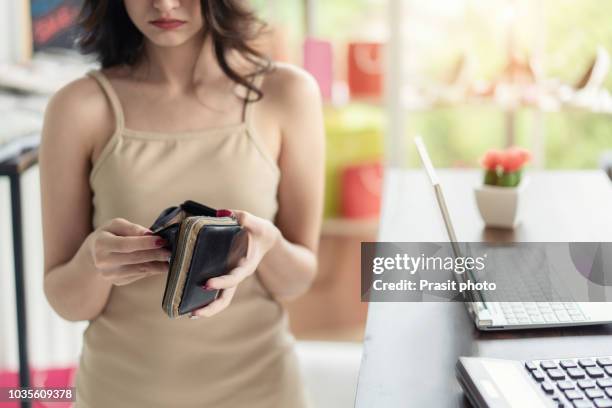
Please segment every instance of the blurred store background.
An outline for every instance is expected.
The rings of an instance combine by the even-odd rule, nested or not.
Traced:
[[[327,139],[327,175],[324,224],[321,238],[319,275],[310,293],[288,306],[307,379],[321,406],[352,406],[367,306],[360,302],[360,242],[376,240],[385,166],[417,167],[419,163],[409,141],[416,133],[424,136],[437,167],[476,167],[483,152],[490,148],[517,144],[533,151],[533,168],[572,169],[612,168],[612,77],[610,71],[612,46],[611,3],[599,0],[340,0],[252,0],[271,30],[259,45],[275,59],[300,65],[315,75],[324,98]],[[73,25],[80,8],[80,0],[0,0],[0,163],[36,146],[46,103],[53,91],[97,65],[73,51],[73,41],[78,32]],[[37,166],[32,166],[22,174],[22,193],[28,345],[33,384],[70,383],[80,346],[80,336],[85,324],[65,323],[50,310],[42,291],[42,250]],[[18,354],[13,273],[12,212],[9,179],[0,176],[0,385],[17,383]],[[335,366],[326,362],[330,355],[340,362]]]

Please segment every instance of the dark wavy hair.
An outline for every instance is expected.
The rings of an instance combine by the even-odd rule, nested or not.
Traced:
[[[253,46],[253,41],[257,40],[267,26],[243,0],[201,0],[201,7],[204,23],[205,35],[211,36],[215,56],[222,70],[230,79],[255,93],[257,101],[263,96],[261,91],[252,84],[252,78],[259,73],[267,71],[271,68],[271,60]],[[121,65],[133,65],[143,53],[144,36],[132,22],[125,8],[123,0],[85,0],[79,18],[81,30],[77,43],[83,53],[96,55],[103,68]],[[254,66],[254,71],[246,75],[241,75],[230,66],[226,58],[226,51],[235,50]]]

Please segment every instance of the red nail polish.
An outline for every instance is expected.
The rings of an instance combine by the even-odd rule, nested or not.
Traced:
[[[217,210],[216,215],[218,217],[229,217],[233,216],[233,212],[231,210],[223,209],[219,209],[221,210]]]
[[[166,245],[166,240],[165,240],[161,238],[160,238],[156,240],[155,243],[156,246],[161,246],[159,247]]]

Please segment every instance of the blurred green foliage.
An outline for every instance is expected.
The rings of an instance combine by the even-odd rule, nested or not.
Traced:
[[[534,57],[543,75],[569,85],[575,84],[591,64],[599,45],[612,52],[612,24],[608,21],[612,11],[612,1],[597,0],[434,0],[403,0],[408,74],[405,80],[417,86],[439,82],[446,77],[459,57],[465,54],[474,62],[471,73],[474,79],[490,80],[497,77],[506,64],[508,39],[511,32],[515,49],[520,58]],[[505,130],[504,113],[493,105],[460,105],[421,112],[406,112],[406,164],[413,168],[420,164],[410,139],[418,133],[424,137],[436,167],[462,166],[478,167],[478,159],[490,147],[504,147]],[[603,152],[612,149],[612,115],[571,111],[535,114],[530,108],[517,111],[515,123],[517,144],[530,149],[534,146],[533,136],[539,126],[545,138],[545,167],[553,169],[570,168],[596,168]],[[383,136],[386,117],[384,106],[351,103],[340,108],[326,107],[327,147],[327,178],[325,214],[336,215],[339,177],[343,164],[382,158],[384,149]],[[316,5],[316,35],[333,41],[335,53],[340,62],[335,61],[336,70],[344,68],[344,46],[351,40],[379,39],[388,27],[385,0],[317,0]],[[264,18],[287,29],[289,45],[299,57],[304,30],[304,0],[253,0]],[[605,81],[606,88],[612,91],[612,74]],[[336,77],[343,78],[346,73],[336,72]]]
[[[437,109],[433,111],[407,114],[406,123],[408,140],[415,134],[421,134],[426,141],[434,162],[438,167],[476,167],[482,154],[491,147],[503,147],[505,142],[504,135],[504,113],[494,107],[476,107],[463,106],[454,108]],[[602,152],[612,149],[612,117],[607,115],[573,112],[541,113],[545,152],[545,167],[550,169],[597,168]],[[515,125],[517,138],[516,144],[532,150],[533,146],[533,134],[537,125],[536,111],[525,109],[517,113]],[[409,167],[419,166],[419,159],[411,143],[406,143]]]

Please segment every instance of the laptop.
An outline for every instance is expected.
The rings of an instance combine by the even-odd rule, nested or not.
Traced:
[[[549,359],[543,360],[511,360],[471,357],[460,357],[456,365],[456,376],[468,400],[476,408],[528,408],[552,407],[597,408],[612,407],[612,356],[599,356],[597,357]]]
[[[506,302],[493,300],[479,290],[463,291],[464,303],[477,328],[484,331],[509,330],[603,324],[612,322],[612,307],[608,303],[555,301],[547,302]],[[414,141],[424,168],[433,187],[436,198],[455,257],[461,257],[461,251],[443,193],[442,187],[425,145],[421,137],[416,137]],[[533,289],[541,286],[535,279],[536,274],[530,273],[529,259],[520,259],[523,264],[513,270],[512,280],[508,284],[516,287],[517,291],[527,286],[531,289],[532,299],[547,299],[545,292],[541,297],[533,294]],[[463,274],[453,273],[454,278],[460,282],[468,279],[474,282],[478,282],[477,278],[470,270]],[[557,292],[563,291],[563,284],[560,280],[555,283]],[[492,247],[487,252],[494,253],[497,249]],[[534,265],[537,265],[537,259],[533,259]],[[488,259],[495,259],[494,255]],[[568,296],[562,298],[567,300]]]

